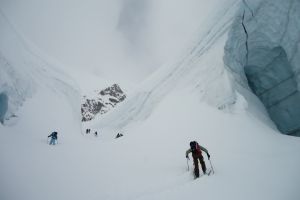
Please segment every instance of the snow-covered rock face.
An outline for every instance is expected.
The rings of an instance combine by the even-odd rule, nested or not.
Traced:
[[[280,131],[286,134],[295,135],[300,135],[300,124],[299,120],[300,114],[300,91],[299,93],[300,78],[300,1],[296,0],[289,0],[285,1],[277,0],[258,0],[254,1],[242,1],[241,8],[233,24],[225,49],[225,53],[224,60],[229,69],[236,75],[236,81],[245,87],[248,87],[247,82],[253,92],[258,96],[265,106],[268,111],[271,118],[275,123]]]
[[[84,96],[84,102],[82,105],[81,109],[82,117],[82,121],[87,121],[92,120],[99,112],[99,114],[103,114],[107,112],[121,102],[126,98],[126,96],[122,90],[117,84],[113,84],[112,86],[100,91],[95,91],[96,95],[92,97],[90,97]]]

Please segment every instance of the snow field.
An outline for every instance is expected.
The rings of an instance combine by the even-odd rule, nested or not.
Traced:
[[[299,189],[300,177],[298,172],[300,165],[300,158],[297,154],[300,149],[300,139],[279,134],[267,118],[261,105],[253,95],[233,84],[230,73],[225,70],[223,60],[224,46],[227,39],[226,33],[237,6],[236,1],[224,0],[224,4],[232,5],[223,19],[209,31],[206,31],[214,21],[220,19],[216,16],[204,25],[199,42],[191,51],[191,55],[184,55],[183,60],[175,61],[176,65],[170,65],[157,71],[142,84],[138,92],[130,94],[131,99],[114,112],[93,122],[81,124],[80,117],[80,101],[79,92],[71,82],[60,82],[67,78],[58,71],[53,72],[43,61],[38,59],[38,65],[27,72],[32,73],[31,78],[41,84],[34,89],[35,94],[28,95],[17,113],[19,121],[12,126],[0,126],[0,200],[81,200],[168,199],[177,200],[181,199],[230,200],[234,199],[277,200],[298,200],[300,195]],[[192,171],[192,161],[189,162],[190,169],[188,173],[185,153],[191,140],[195,140],[208,149],[216,172],[212,177],[204,176],[194,181]],[[72,75],[78,79],[84,91],[95,89],[88,86],[96,84],[103,85],[107,83],[88,73],[81,74],[75,70]],[[49,146],[46,142],[47,136],[53,131],[58,131],[58,146]],[[85,127],[98,131],[98,137],[93,137],[93,130],[90,135],[84,135]],[[33,61],[38,57],[21,51],[20,57],[32,57]],[[113,139],[118,132],[124,133],[124,137]],[[211,6],[220,5],[219,1],[212,1]],[[10,52],[22,45],[17,42]],[[210,164],[204,154],[208,169]],[[218,111],[217,106],[223,109]],[[15,55],[10,53],[8,57]],[[21,58],[18,62],[23,63]],[[218,9],[224,11],[220,6]]]
[[[121,131],[125,135],[118,139],[114,139],[118,129],[107,131],[98,127],[90,127],[98,129],[99,137],[82,136],[78,119],[73,117],[71,106],[58,94],[42,92],[26,102],[20,111],[21,115],[17,126],[11,127],[1,127],[1,154],[1,198],[17,200],[48,199],[148,199],[180,199],[191,198],[198,195],[206,199],[296,199],[300,196],[296,185],[300,180],[297,171],[299,167],[300,159],[295,153],[299,151],[300,143],[298,138],[281,135],[249,114],[247,104],[238,101],[235,107],[225,112],[219,110],[199,101],[196,94],[181,91],[172,93],[161,101],[151,116],[145,122],[136,122]],[[209,150],[216,173],[211,177],[204,176],[197,180],[193,180],[192,170],[187,172],[185,153],[191,140],[196,140]],[[59,143],[55,146],[46,145],[46,136],[56,129],[59,133]],[[56,106],[44,112],[46,101]],[[206,166],[210,167],[205,154]],[[192,169],[192,161],[189,161],[190,169]]]

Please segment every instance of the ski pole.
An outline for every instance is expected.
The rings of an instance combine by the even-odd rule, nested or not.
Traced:
[[[189,172],[189,166],[188,161],[189,159],[187,157],[187,168]]]
[[[210,159],[209,159],[212,170],[212,171],[214,175],[214,169]]]

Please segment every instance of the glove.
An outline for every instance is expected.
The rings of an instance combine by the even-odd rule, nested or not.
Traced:
[[[189,161],[189,156],[187,155],[186,156],[186,157]]]
[[[210,158],[210,154],[207,154],[208,158],[209,160]]]

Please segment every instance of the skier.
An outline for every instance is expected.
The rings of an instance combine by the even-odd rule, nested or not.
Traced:
[[[89,134],[91,130],[92,129],[86,129],[86,134]]]
[[[55,145],[55,140],[56,142],[58,137],[57,136],[57,132],[53,132],[47,137],[51,137],[51,139],[49,145],[52,145],[50,144]]]
[[[189,159],[188,153],[192,153],[193,160],[195,168],[194,170],[194,174],[197,179],[199,176],[199,166],[198,159],[199,159],[203,173],[206,174],[206,167],[203,156],[202,155],[202,151],[204,151],[207,155],[208,159],[210,159],[210,155],[206,149],[198,144],[196,141],[191,141],[190,144],[190,150],[189,148],[186,152],[186,158]]]
[[[116,137],[114,138],[116,139],[123,136],[123,134],[122,133],[118,133]]]

